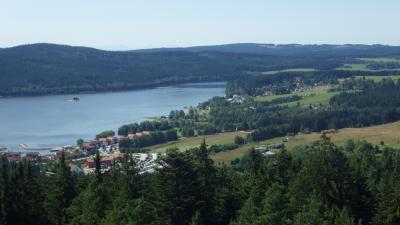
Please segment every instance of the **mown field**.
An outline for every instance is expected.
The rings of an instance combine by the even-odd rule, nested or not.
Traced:
[[[375,58],[359,58],[357,59],[363,61],[359,63],[351,63],[345,64],[342,66],[335,69],[339,70],[343,70],[358,71],[379,71],[377,70],[373,70],[367,67],[369,63],[400,63],[400,58],[398,57],[379,57]],[[399,69],[386,69],[389,70],[393,70],[395,71]]]
[[[376,58],[358,58],[361,60],[368,62],[385,62],[383,63],[391,62],[400,63],[400,57],[378,57]]]
[[[400,79],[400,76],[398,75],[395,75],[391,76],[356,76],[356,79],[364,79],[364,78],[368,80],[373,80],[375,82],[379,82],[383,80],[383,79],[387,79],[398,80]]]
[[[271,71],[267,71],[262,73],[262,74],[267,75],[272,75],[277,73],[286,72],[312,72],[317,71],[316,69],[312,68],[294,68],[290,69],[278,70]]]
[[[350,139],[356,140],[365,140],[375,145],[379,145],[382,141],[387,146],[396,148],[400,148],[400,121],[382,125],[360,128],[348,128],[340,129],[337,133],[326,135],[335,143],[340,146],[345,145],[346,141]],[[269,144],[284,143],[288,150],[292,150],[295,146],[312,144],[311,143],[320,139],[321,135],[320,133],[311,133],[309,134],[299,134],[290,138],[282,137],[275,138],[265,141],[246,144],[235,150],[217,153],[211,156],[216,163],[224,163],[229,164],[232,160],[244,156],[250,148],[262,145]],[[172,142],[152,147],[151,150],[157,152],[165,152],[166,149],[176,147],[183,151],[191,148],[198,147],[203,139],[205,139],[208,145],[233,143],[236,135],[244,137],[248,134],[244,132],[227,132],[229,133],[224,133],[213,135],[200,136],[182,139],[176,142]],[[284,140],[288,140],[285,143]]]
[[[375,145],[379,145],[382,141],[387,146],[395,148],[400,148],[400,121],[382,125],[360,128],[346,128],[338,130],[338,133],[326,135],[335,143],[340,146],[344,146],[347,140],[352,139],[355,141],[360,140],[365,140]],[[282,141],[287,137],[280,137],[260,142],[246,144],[237,149],[227,152],[218,153],[212,157],[217,162],[223,162],[228,163],[236,158],[239,158],[246,154],[250,148],[265,144],[284,143],[287,149],[291,150],[293,147],[301,145],[307,145],[322,138],[320,133],[311,133],[309,134],[299,134],[288,139],[286,143]]]
[[[248,133],[247,132],[243,132],[237,131],[239,132],[231,132],[221,133],[213,135],[205,135],[193,137],[181,138],[180,140],[163,144],[157,145],[154,146],[150,148],[151,151],[156,152],[164,152],[169,148],[178,148],[183,151],[187,150],[188,149],[200,146],[200,142],[201,143],[203,139],[205,139],[208,145],[221,144],[229,144],[234,143],[234,140],[235,136],[239,136],[246,137]]]
[[[335,95],[339,94],[341,92],[331,92],[329,91],[330,87],[328,86],[318,86],[309,91],[295,93],[293,94],[289,94],[277,95],[258,97],[255,99],[258,101],[270,101],[274,99],[293,96],[294,95],[302,96],[303,98],[302,100],[279,104],[281,105],[296,106],[299,102],[300,106],[306,106],[312,104],[323,104],[328,103],[330,98]]]

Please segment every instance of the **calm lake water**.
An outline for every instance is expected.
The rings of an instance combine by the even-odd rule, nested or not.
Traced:
[[[117,130],[120,125],[142,121],[149,117],[168,115],[171,110],[182,109],[186,106],[195,106],[215,96],[224,96],[225,83],[214,82],[212,83],[203,83],[187,84],[149,89],[122,92],[87,94],[13,98],[0,99],[0,145],[4,145],[13,150],[17,149],[18,144],[26,144],[32,147],[44,147],[74,144],[78,138],[93,139],[96,133],[106,130]],[[75,102],[69,100],[78,95],[81,101]]]

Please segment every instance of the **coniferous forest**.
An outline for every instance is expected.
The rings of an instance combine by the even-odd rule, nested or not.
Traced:
[[[320,140],[308,146],[300,147],[293,151],[282,150],[274,156],[265,157],[253,149],[235,165],[215,165],[209,156],[210,152],[205,142],[198,148],[183,152],[176,149],[169,149],[167,154],[159,159],[157,169],[152,173],[142,173],[135,159],[129,156],[106,173],[101,173],[98,154],[96,158],[96,171],[90,175],[76,175],[70,171],[67,161],[63,155],[57,163],[56,172],[52,174],[41,172],[40,167],[27,161],[9,163],[5,158],[1,158],[0,171],[0,224],[5,225],[33,224],[76,225],[123,224],[172,224],[176,225],[199,224],[233,225],[262,224],[327,224],[332,225],[371,224],[382,225],[399,224],[400,190],[400,154],[398,150],[378,147],[362,141],[358,142],[350,141],[343,147],[338,147],[323,135]]]

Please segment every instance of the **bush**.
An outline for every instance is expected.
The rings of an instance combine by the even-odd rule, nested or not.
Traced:
[[[240,136],[236,136],[234,140],[234,143],[238,145],[242,145],[245,144],[245,139],[244,138]]]

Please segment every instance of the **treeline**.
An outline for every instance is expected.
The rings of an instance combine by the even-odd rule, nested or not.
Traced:
[[[375,70],[385,70],[400,69],[400,63],[398,62],[368,62],[367,67],[368,69]]]
[[[152,132],[148,135],[143,135],[139,137],[135,137],[131,139],[124,139],[119,141],[119,147],[122,151],[126,151],[128,150],[141,148],[164,143],[171,141],[175,141],[179,139],[178,138],[177,133],[175,129],[171,129],[171,130],[164,131],[160,131]]]
[[[131,133],[135,133],[145,131],[163,131],[171,129],[172,127],[168,121],[167,120],[155,121],[151,121],[147,120],[140,123],[134,123],[121,126],[118,130],[118,135],[121,135],[126,136]]]
[[[39,168],[26,161],[10,164],[3,156],[0,161],[0,224],[26,225],[37,224],[61,225],[65,224],[76,225],[124,225],[128,224],[143,225],[147,224],[162,225],[210,225],[240,225],[277,224],[286,225],[323,224],[346,225],[358,224],[369,225],[386,225],[399,224],[400,218],[398,211],[400,199],[400,171],[399,166],[400,150],[374,146],[364,142],[349,141],[344,148],[336,146],[326,138],[309,146],[298,147],[293,151],[289,152],[284,149],[272,156],[265,157],[253,149],[244,158],[235,160],[231,167],[222,166],[216,167],[209,156],[210,151],[204,143],[198,148],[183,152],[176,149],[170,149],[165,156],[161,157],[153,173],[140,173],[140,168],[134,158],[128,155],[120,164],[116,164],[106,173],[100,173],[100,158],[98,154],[95,159],[96,169],[92,175],[76,175],[71,173],[68,163],[62,155],[53,174],[44,174]]]

